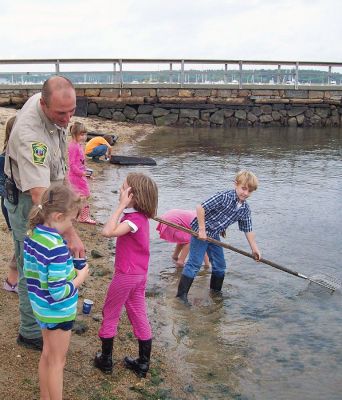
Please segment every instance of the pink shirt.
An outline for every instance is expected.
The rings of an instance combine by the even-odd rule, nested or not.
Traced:
[[[161,216],[161,219],[171,222],[186,228],[191,229],[190,224],[196,216],[196,210],[171,209]],[[172,243],[185,244],[190,242],[191,238],[190,234],[164,224],[159,223],[156,229],[159,233],[161,239],[165,240]]]
[[[73,140],[69,142],[68,151],[68,178],[70,183],[74,190],[82,196],[89,197],[90,193],[88,182],[86,177],[83,175],[86,168],[85,163],[85,157],[83,147],[78,143]]]
[[[133,230],[126,234],[117,238],[116,247],[115,266],[115,273],[121,273],[135,275],[147,275],[150,252],[149,249],[149,222],[147,217],[143,214],[131,208],[124,210],[124,215],[120,222],[127,221]]]

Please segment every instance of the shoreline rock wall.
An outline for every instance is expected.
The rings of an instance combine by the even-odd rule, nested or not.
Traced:
[[[78,103],[77,116],[96,116],[118,122],[133,122],[151,124],[159,126],[230,127],[288,126],[311,127],[321,127],[342,126],[342,90],[302,89],[268,89],[263,88],[239,89],[187,88],[103,88],[99,87],[91,88],[76,87]],[[33,94],[40,89],[21,89],[0,89],[0,106],[14,106],[18,108]]]

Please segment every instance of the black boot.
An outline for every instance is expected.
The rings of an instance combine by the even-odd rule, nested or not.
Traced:
[[[98,352],[95,357],[94,362],[94,366],[99,369],[105,373],[111,373],[113,368],[112,356],[113,344],[113,339],[115,338],[101,338],[102,344],[102,352]]]
[[[224,279],[224,274],[223,276],[219,276],[212,274],[211,276],[210,285],[210,289],[215,292],[221,292],[222,287]]]
[[[125,367],[132,370],[140,377],[145,377],[149,369],[150,358],[152,343],[152,339],[147,340],[138,340],[139,346],[139,358],[135,359],[128,357],[124,358]]]
[[[190,288],[193,282],[194,278],[190,278],[185,275],[182,274],[179,282],[178,289],[176,297],[179,297],[185,304],[189,304],[189,302],[187,296]]]

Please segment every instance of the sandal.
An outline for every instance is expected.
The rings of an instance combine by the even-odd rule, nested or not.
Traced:
[[[7,279],[6,279],[3,285],[3,289],[9,292],[19,293],[18,292],[18,284],[16,283],[13,285],[9,283]]]

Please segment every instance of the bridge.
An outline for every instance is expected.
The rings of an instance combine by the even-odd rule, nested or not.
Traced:
[[[342,63],[335,62],[231,60],[167,59],[44,59],[0,60],[0,105],[20,107],[29,96],[41,89],[42,82],[50,76],[57,74],[66,76],[73,81],[77,91],[79,116],[95,115],[116,121],[125,121],[163,125],[197,126],[201,127],[260,126],[283,126],[318,127],[341,126],[342,70]]]

